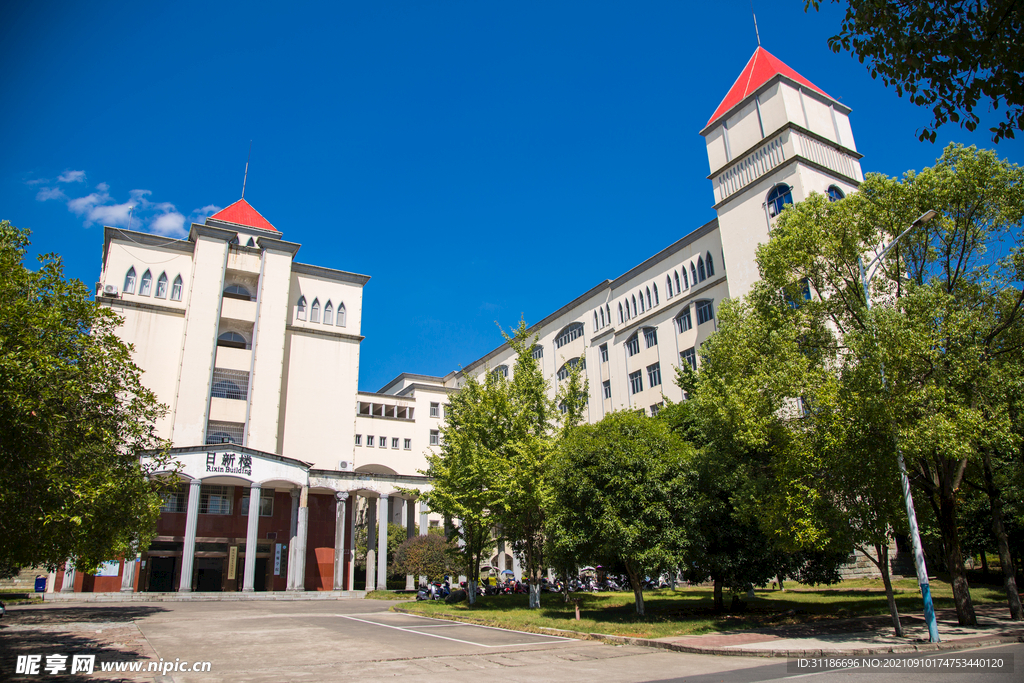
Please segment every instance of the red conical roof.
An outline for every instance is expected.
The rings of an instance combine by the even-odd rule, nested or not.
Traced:
[[[277,232],[277,229],[245,200],[241,199],[211,216],[211,218],[254,228],[268,230]]]
[[[707,125],[710,125],[776,75],[783,75],[831,99],[827,94],[759,45],[734,84],[709,120]]]

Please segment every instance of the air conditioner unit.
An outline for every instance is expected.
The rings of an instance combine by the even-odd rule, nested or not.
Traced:
[[[343,472],[354,472],[354,466],[352,462],[346,460],[342,460],[339,464],[339,470]]]
[[[103,285],[103,295],[108,296],[112,296],[117,297],[119,291],[117,285]]]

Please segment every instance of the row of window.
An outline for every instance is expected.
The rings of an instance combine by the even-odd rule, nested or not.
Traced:
[[[138,296],[150,296],[153,288],[153,279],[151,271],[147,269],[139,282]],[[163,271],[156,281],[155,298],[168,298],[168,275]],[[131,267],[125,277],[123,293],[135,294],[137,275],[135,269]],[[179,273],[175,278],[170,288],[170,300],[180,301],[182,297],[183,282]]]
[[[788,184],[781,183],[772,188],[767,196],[765,205],[769,218],[777,216],[783,209],[787,205],[793,204],[792,189]],[[826,194],[830,201],[834,202],[844,198],[845,194],[837,185],[831,185],[826,189]]]
[[[375,438],[379,448],[384,449],[388,448],[388,441],[389,437],[383,436],[376,437],[372,435],[365,435],[365,447],[373,448],[375,444]],[[403,438],[402,445],[404,450],[412,450],[412,438]],[[391,448],[396,450],[399,449],[400,437],[390,437]],[[355,434],[355,446],[363,446],[363,434]]]
[[[682,278],[680,278],[680,269],[666,275],[666,288],[669,299],[690,287],[691,279],[694,285],[714,275],[714,264],[712,255],[708,252],[704,255],[698,255],[696,261],[689,264],[690,272],[688,276],[685,265],[681,268]],[[649,310],[660,303],[658,288],[655,282],[648,286],[644,286],[636,294],[628,295],[618,306],[618,322],[623,323]],[[611,317],[606,305],[594,313],[595,326],[599,325],[611,324]]]
[[[646,371],[648,382],[648,387],[652,387],[660,386],[662,381],[659,362],[651,365],[647,366]],[[628,375],[631,394],[636,394],[644,390],[643,377],[643,371],[638,370]],[[606,398],[610,396],[610,386],[605,386]]]
[[[322,324],[327,325],[336,325],[340,327],[345,327],[347,323],[347,315],[345,306],[343,302],[338,304],[336,322],[335,321],[335,310],[332,303],[329,299],[323,307],[323,319]],[[318,298],[315,298],[312,304],[309,308],[309,322],[316,323],[321,323],[321,306]],[[297,319],[304,321],[307,319],[307,304],[305,296],[300,296],[297,305]]]
[[[560,381],[568,378],[571,370],[581,363],[581,359],[578,357],[567,360],[557,372],[557,377]],[[582,369],[586,367],[585,358],[582,362]]]
[[[228,515],[232,514],[233,487],[220,485],[204,485],[200,486],[200,493],[199,514],[207,514]],[[161,494],[162,504],[160,508],[161,512],[174,513],[187,513],[188,484],[179,484],[175,489]],[[261,490],[259,506],[259,517],[273,517],[274,497],[274,490]],[[242,496],[239,507],[239,515],[248,516],[250,496],[246,490]]]
[[[566,344],[584,335],[584,325],[581,323],[573,323],[566,327],[555,340],[555,347],[560,348]]]

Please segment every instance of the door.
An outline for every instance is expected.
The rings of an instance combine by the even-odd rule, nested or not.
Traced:
[[[257,558],[255,562],[254,591],[266,591],[268,564],[268,558]]]
[[[220,558],[196,558],[196,590],[200,592],[213,592],[222,590],[222,581],[224,560]]]
[[[148,591],[153,592],[174,592],[174,579],[177,567],[177,557],[154,557],[150,556],[148,560],[150,564],[149,575],[149,584]]]

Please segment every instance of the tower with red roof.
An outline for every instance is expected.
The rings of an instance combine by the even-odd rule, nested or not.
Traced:
[[[849,119],[850,108],[835,99],[759,45],[701,133],[706,142],[725,267],[728,275],[730,297],[745,295],[759,276],[754,258],[757,245],[766,240],[777,215],[788,204],[805,199],[812,191],[838,198],[856,189],[863,177]]]

